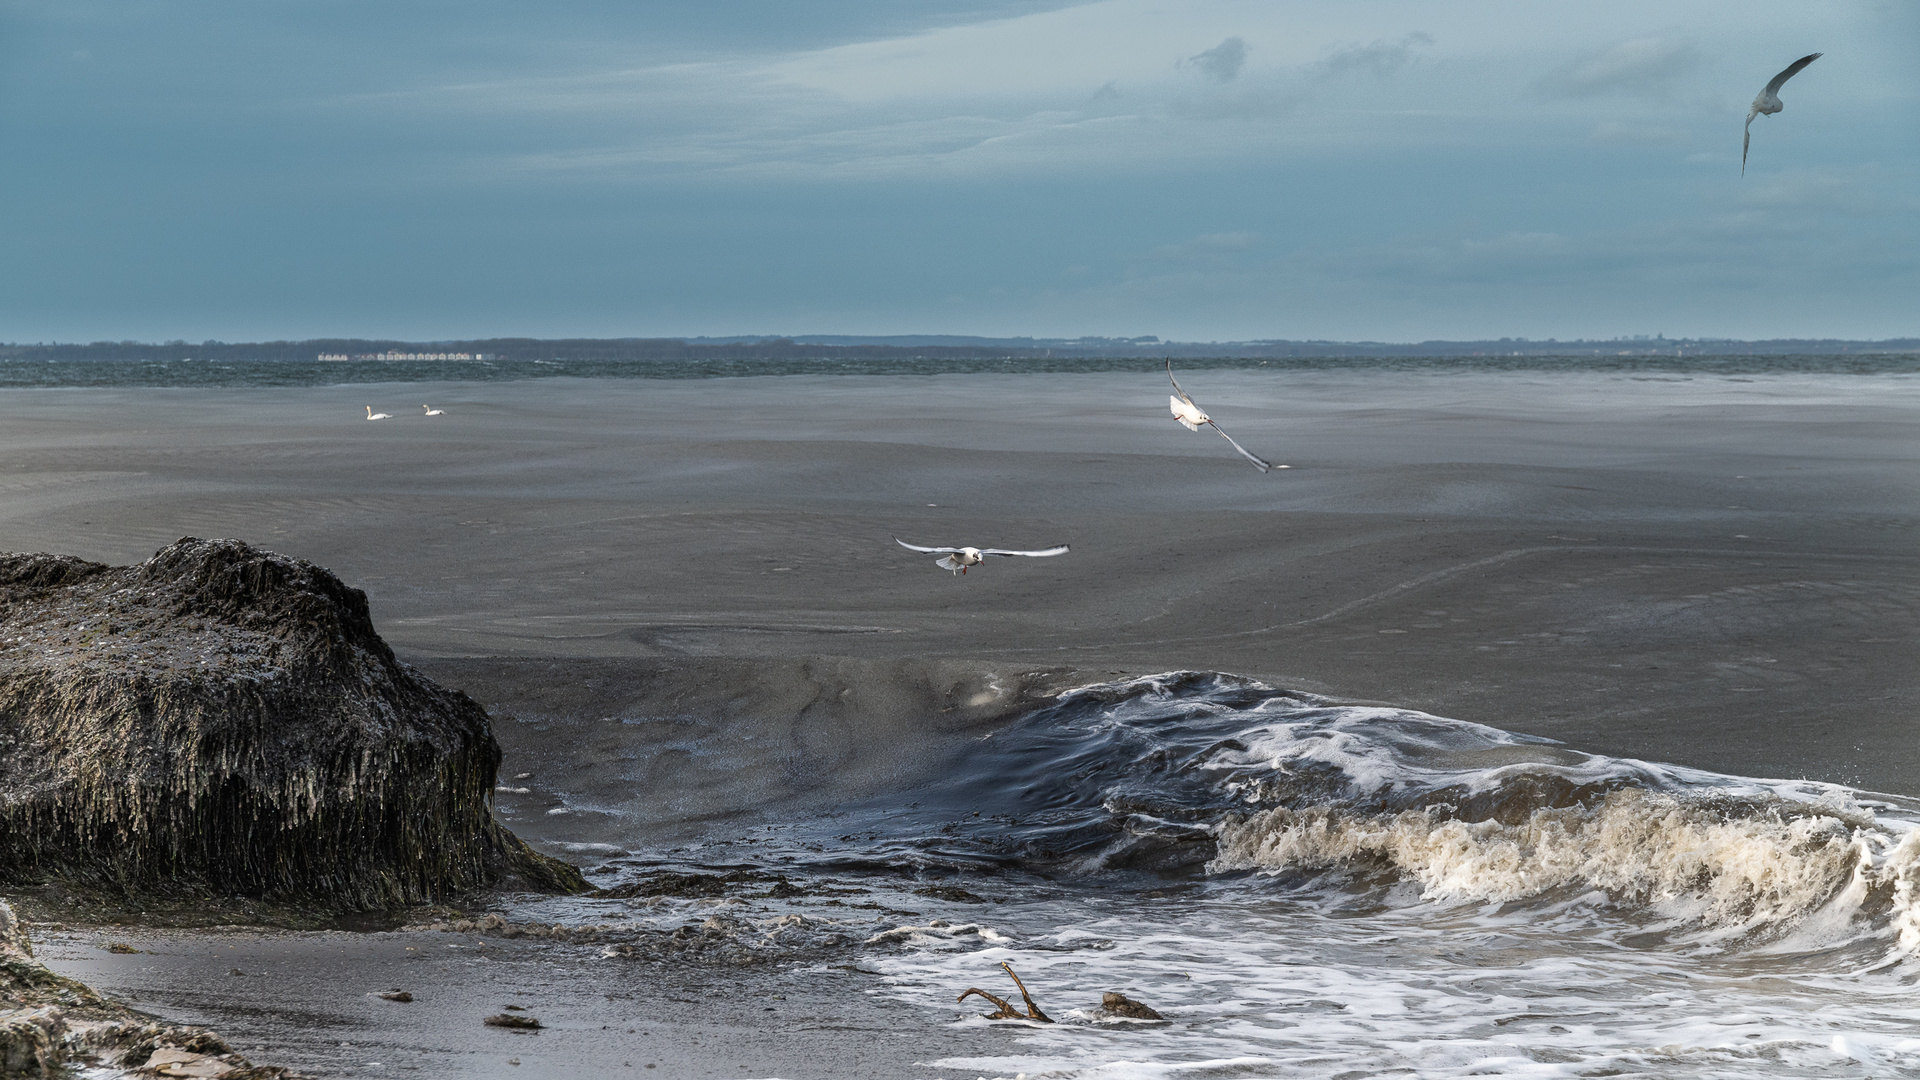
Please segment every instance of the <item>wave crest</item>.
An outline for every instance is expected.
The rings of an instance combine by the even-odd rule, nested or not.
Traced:
[[[1875,908],[1896,917],[1903,946],[1920,946],[1920,917],[1908,902],[1920,871],[1920,843],[1862,827],[1847,814],[1813,812],[1803,804],[1735,810],[1710,800],[1636,788],[1611,791],[1589,805],[1540,809],[1518,822],[1450,819],[1434,808],[1381,815],[1330,807],[1272,808],[1224,825],[1210,871],[1319,869],[1376,860],[1421,883],[1424,899],[1512,902],[1572,889],[1600,889],[1615,899],[1649,905],[1670,918],[1737,933],[1790,928],[1825,910],[1831,921],[1848,921]],[[1868,902],[1876,893],[1887,906]]]

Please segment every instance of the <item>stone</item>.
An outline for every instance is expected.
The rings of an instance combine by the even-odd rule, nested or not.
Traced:
[[[318,566],[236,541],[186,538],[135,566],[115,568],[55,554],[0,554],[0,886],[49,882],[128,897],[226,895],[339,910],[388,910],[503,885],[545,891],[585,891],[578,869],[534,852],[493,818],[490,802],[501,754],[484,709],[464,694],[440,687],[398,661],[372,625],[366,596]]]
[[[1102,999],[1102,1012],[1109,1016],[1132,1019],[1160,1021],[1166,1019],[1154,1009],[1121,993],[1115,992],[1105,992]]]
[[[0,1077],[54,1076],[66,1060],[65,1045],[67,1026],[62,1011],[52,1006],[0,1012]]]

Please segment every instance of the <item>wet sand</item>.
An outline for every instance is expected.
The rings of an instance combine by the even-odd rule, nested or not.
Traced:
[[[61,551],[126,564],[183,535],[235,536],[326,565],[369,593],[377,626],[403,657],[495,708],[509,771],[551,750],[539,719],[646,707],[660,687],[754,665],[777,700],[810,692],[819,656],[883,665],[941,661],[1068,680],[1187,667],[1226,670],[1337,697],[1384,701],[1565,741],[1586,750],[1738,773],[1819,779],[1920,795],[1920,671],[1911,650],[1920,626],[1920,380],[1902,376],[1742,378],[1220,371],[1193,374],[1186,386],[1249,449],[1295,468],[1261,476],[1216,436],[1175,426],[1159,375],[805,377],[678,382],[549,380],[506,384],[171,391],[53,390],[0,394],[0,549]],[[261,1019],[184,965],[56,949],[54,966],[220,1026],[297,1037],[300,1019]],[[858,996],[845,1035],[780,1041],[765,1064],[682,1047],[674,1075],[848,1075],[835,1047],[869,1047],[891,1066],[964,1051],[889,1044],[890,1007]],[[274,938],[307,959],[274,1015],[314,1017],[390,978],[360,952],[392,938]],[[893,534],[918,543],[1074,547],[1057,560],[997,560],[958,579],[892,544]],[[465,1043],[423,1019],[389,1037],[416,1048]],[[512,1075],[500,1058],[474,1056],[418,1075]],[[835,994],[790,987],[808,1017],[834,1016]],[[685,994],[655,1004],[695,1027],[712,1018]],[[315,1052],[300,1062],[354,1076],[360,1056]],[[434,985],[482,995],[466,973],[443,967]],[[934,1041],[1012,1037],[946,1028]],[[538,820],[514,821],[522,836],[545,841]],[[397,415],[368,424],[364,404]]]
[[[597,950],[444,933],[291,933],[251,930],[183,932],[118,929],[35,934],[41,960],[141,1009],[212,1026],[255,1063],[281,1065],[325,1077],[668,1078],[973,1076],[975,1071],[915,1067],[918,1061],[1001,1052],[1017,1034],[983,1025],[929,1025],[922,1009],[870,994],[881,981],[868,971],[839,969],[671,967],[592,959]],[[544,1025],[537,1032],[496,1028],[480,1021],[515,1005]],[[397,1004],[374,995],[405,987],[416,1000]],[[108,954],[109,941],[132,945],[139,954]]]

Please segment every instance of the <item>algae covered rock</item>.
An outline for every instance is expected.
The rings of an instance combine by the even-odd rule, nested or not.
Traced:
[[[366,597],[321,567],[235,541],[186,538],[137,566],[113,568],[64,556],[0,554],[0,886],[53,880],[129,895],[222,894],[363,910],[430,901],[501,883],[562,892],[586,887],[575,868],[533,852],[492,818],[490,801],[500,754],[484,710],[463,693],[442,688],[398,662],[372,626]]]

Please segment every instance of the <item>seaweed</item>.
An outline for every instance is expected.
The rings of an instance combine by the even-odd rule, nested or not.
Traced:
[[[533,851],[492,817],[491,798],[501,754],[484,709],[461,692],[442,688],[399,662],[373,627],[366,596],[323,568],[233,540],[184,538],[137,566],[114,568],[55,555],[0,555],[0,885],[19,887],[50,883],[122,897],[238,896],[348,910],[394,909],[507,885],[560,893],[588,888],[576,868]]]

